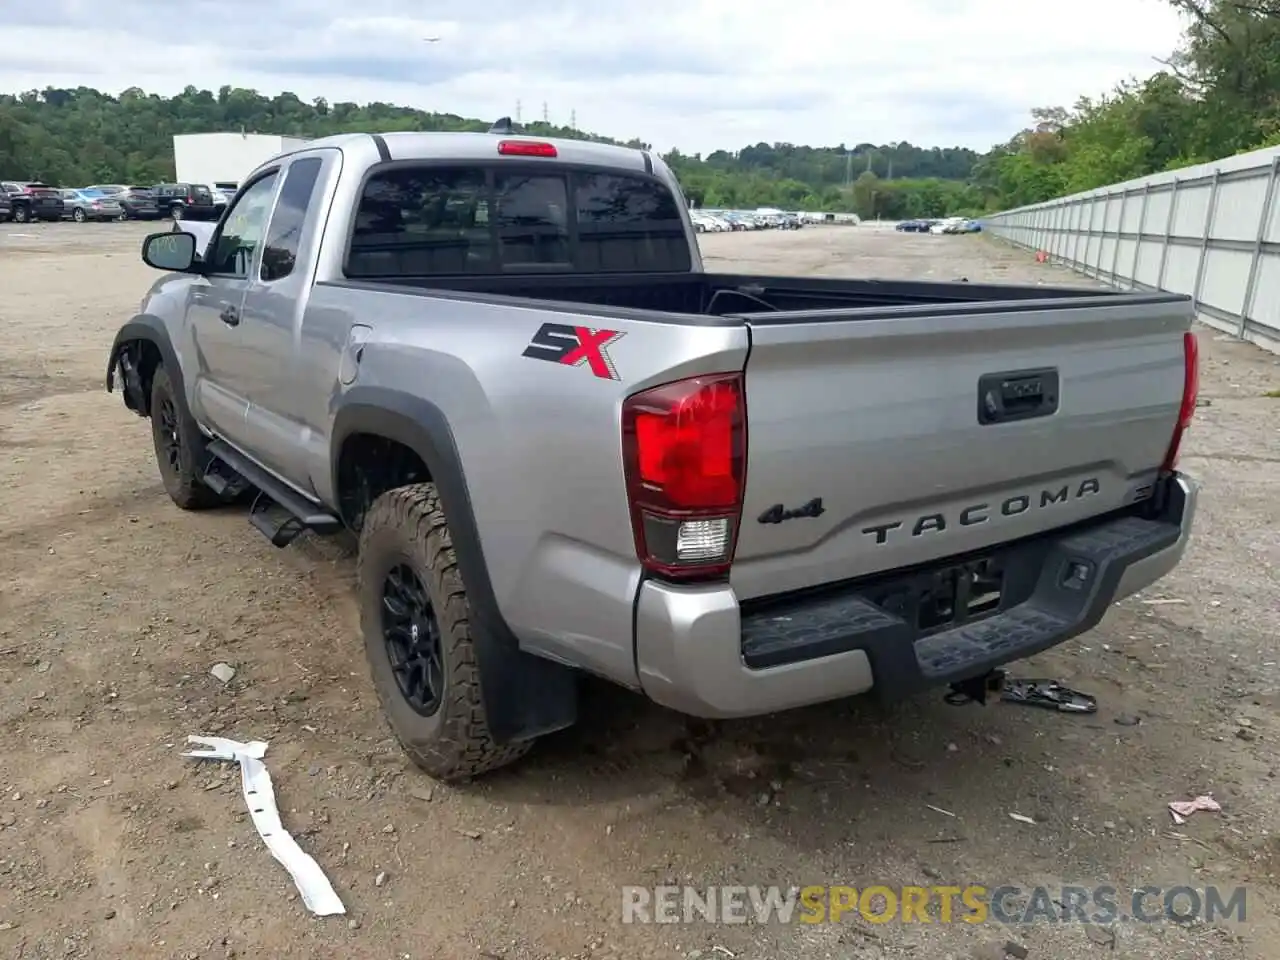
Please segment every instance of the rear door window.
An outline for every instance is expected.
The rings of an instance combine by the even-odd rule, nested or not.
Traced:
[[[492,166],[405,166],[377,172],[367,181],[358,207],[346,267],[348,277],[423,277],[468,274],[559,272],[684,272],[692,268],[688,242],[673,194],[657,180],[625,173],[525,168],[505,163]]]

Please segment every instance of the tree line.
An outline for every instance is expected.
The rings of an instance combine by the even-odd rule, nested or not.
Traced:
[[[759,143],[734,152],[719,150],[704,156],[673,151],[665,156],[692,202],[707,207],[825,210],[889,219],[968,215],[1007,209],[1280,142],[1280,0],[1165,0],[1182,11],[1187,23],[1182,43],[1149,80],[1123,82],[1105,96],[1033,110],[1031,125],[984,154],[958,147],[923,147],[905,142],[814,147],[784,143]],[[170,98],[131,88],[115,96],[84,87],[0,95],[0,177],[39,180],[60,185],[111,182],[151,183],[173,178],[172,135],[222,130],[270,133],[311,138],[346,132],[485,130],[492,122],[380,103],[305,102],[290,92],[269,97],[252,90],[226,86],[215,92],[191,87]],[[620,142],[552,124],[536,122],[524,126],[531,134]],[[626,146],[649,147],[633,139]]]
[[[306,103],[290,92],[268,97],[254,90],[225,86],[216,92],[190,87],[170,98],[130,88],[116,97],[87,87],[33,91],[0,98],[0,176],[66,185],[105,182],[153,183],[173,178],[172,135],[223,130],[257,132],[311,138],[350,132],[431,131],[484,131],[493,122],[381,103],[360,104],[319,99]],[[853,187],[857,177],[879,176],[902,192],[917,186],[925,203],[941,212],[968,177],[980,155],[965,148],[928,148],[904,143],[826,147],[759,143],[734,153],[721,150],[704,157],[672,151],[666,157],[692,201],[704,206],[731,208],[773,207],[841,211],[854,208],[862,197]],[[613,142],[619,141],[543,122],[522,125],[529,134]],[[646,143],[633,139],[624,145],[648,148]]]

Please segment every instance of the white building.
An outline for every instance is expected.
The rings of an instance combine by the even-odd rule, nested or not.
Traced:
[[[301,146],[307,140],[300,138],[270,135],[239,133],[180,134],[173,137],[176,182],[236,186],[257,166],[274,156]]]

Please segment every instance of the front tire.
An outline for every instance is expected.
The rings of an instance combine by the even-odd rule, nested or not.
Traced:
[[[150,413],[155,451],[160,474],[166,490],[176,505],[185,510],[205,509],[220,503],[221,499],[203,481],[197,453],[200,438],[190,435],[194,428],[183,416],[177,392],[164,367],[160,365],[154,373],[151,392]]]
[[[185,217],[185,212],[183,206],[175,204],[170,209],[170,216],[173,221],[182,221]]]
[[[31,220],[29,210],[23,205],[15,204],[12,209],[11,215],[13,222],[21,224],[27,223]]]
[[[72,215],[72,219],[78,223],[83,223],[86,219],[86,214],[84,210],[80,208],[74,208]]]
[[[445,782],[461,782],[516,761],[530,749],[531,742],[499,744],[490,735],[483,700],[483,676],[475,655],[467,593],[459,571],[446,519],[434,483],[395,488],[379,497],[370,508],[360,530],[357,570],[361,626],[375,689],[394,734],[412,761],[432,777]]]

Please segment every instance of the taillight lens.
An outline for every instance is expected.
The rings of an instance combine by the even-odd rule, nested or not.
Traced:
[[[626,478],[637,556],[649,572],[668,579],[686,581],[724,578],[730,569],[741,515],[745,483],[746,439],[745,393],[742,373],[699,376],[662,385],[628,397],[622,407],[622,435]]]
[[[1165,472],[1174,470],[1178,460],[1182,440],[1194,417],[1198,402],[1199,376],[1199,358],[1198,341],[1194,332],[1186,332],[1183,339],[1184,353],[1184,380],[1182,398],[1178,417],[1162,468]]]

